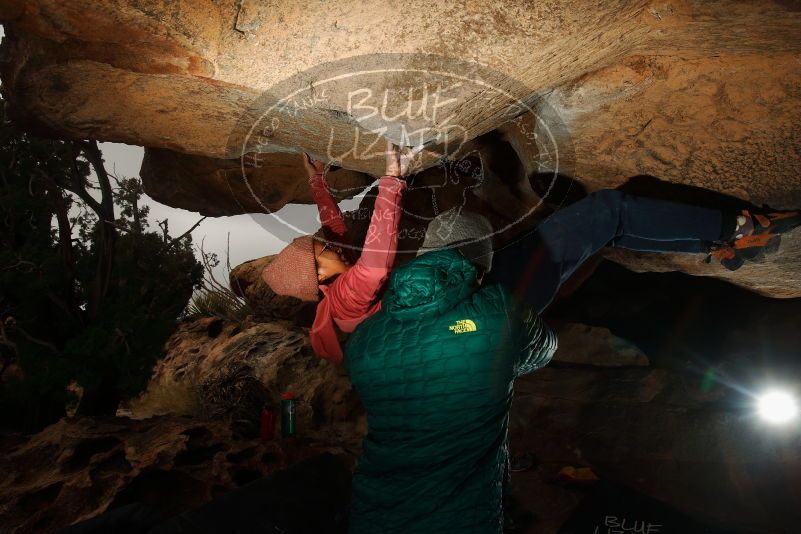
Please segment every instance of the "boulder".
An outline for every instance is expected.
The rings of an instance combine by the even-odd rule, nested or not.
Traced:
[[[404,132],[422,132],[419,140],[436,141],[451,126],[458,125],[458,145],[495,133],[499,137],[483,147],[516,168],[504,168],[502,188],[481,184],[470,191],[484,209],[518,221],[539,203],[536,173],[555,170],[576,178],[588,190],[619,186],[635,175],[652,175],[671,183],[697,187],[753,203],[787,208],[801,205],[800,106],[801,13],[795,2],[745,3],[733,1],[658,0],[631,2],[546,2],[533,6],[513,0],[492,3],[448,6],[415,0],[393,9],[378,1],[336,3],[321,13],[313,1],[271,4],[248,0],[154,2],[26,0],[0,3],[0,19],[6,31],[0,63],[4,97],[11,103],[11,114],[31,132],[52,136],[122,142],[146,146],[142,175],[147,191],[161,202],[211,215],[274,211],[287,203],[311,201],[296,153],[303,150],[344,167],[332,176],[338,197],[352,196],[381,173],[382,160],[375,148],[383,136],[413,145]],[[697,267],[694,260],[653,259],[653,255],[614,255],[609,257],[638,269],[669,268],[726,279],[769,295],[799,296],[794,235],[786,259],[768,264],[771,283],[748,283],[749,274],[728,275],[722,269]],[[444,149],[431,144],[423,154],[422,168],[435,168]],[[414,212],[430,211],[431,195],[420,195]],[[464,79],[445,88],[436,84],[460,76]],[[431,113],[441,103],[448,119]],[[365,90],[374,98],[368,105],[359,99]],[[365,72],[375,73],[368,81],[358,78]]]
[[[55,533],[72,524],[89,519],[107,510],[137,503],[151,507],[164,518],[172,517],[235,488],[309,458],[329,452],[342,456],[346,463],[353,463],[338,445],[295,439],[267,442],[237,438],[225,422],[200,421],[188,417],[165,416],[139,420],[124,418],[81,418],[65,419],[26,439],[3,438],[4,455],[0,458],[0,517],[4,532],[27,533]]]
[[[315,356],[309,344],[308,329],[296,326],[288,321],[276,321],[268,323],[228,323],[214,317],[181,323],[165,347],[165,356],[157,363],[146,391],[126,408],[125,414],[135,418],[142,418],[174,412],[186,413],[186,406],[192,407],[188,414],[196,417],[228,420],[245,437],[256,436],[262,406],[278,407],[282,392],[292,391],[298,400],[296,414],[298,431],[307,436],[346,438],[356,448],[366,426],[363,409],[343,368]],[[179,391],[192,397],[191,403],[170,396],[170,391]]]
[[[289,202],[312,202],[309,189],[300,179],[306,174],[300,154],[265,154],[259,166],[242,168],[239,160],[194,156],[165,149],[149,149],[145,152],[140,175],[149,197],[171,206],[196,211],[208,216],[219,216],[242,213],[266,213],[279,209]],[[327,177],[333,193],[339,200],[353,196],[372,182],[373,178],[361,173],[344,169],[328,172]]]
[[[629,341],[614,335],[607,328],[597,327],[575,323],[562,323],[554,328],[559,340],[558,348],[552,359],[551,365],[563,364],[568,365],[586,365],[604,367],[647,367],[649,363],[648,357],[635,345]]]

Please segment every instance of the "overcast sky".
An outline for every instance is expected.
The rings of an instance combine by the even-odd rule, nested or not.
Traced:
[[[271,216],[262,214],[246,214],[234,216],[206,218],[192,233],[194,246],[200,247],[202,241],[204,251],[217,253],[221,264],[213,271],[217,280],[226,285],[228,281],[225,263],[227,244],[230,235],[230,263],[232,268],[246,261],[275,253],[281,250],[297,234],[287,235],[283,225]],[[112,172],[118,177],[138,177],[144,152],[142,147],[118,143],[98,143],[104,158],[107,171]],[[150,207],[149,219],[151,230],[160,231],[156,222],[168,218],[170,231],[171,236],[179,236],[194,225],[202,216],[195,212],[166,206],[145,195],[142,203]],[[298,223],[303,220],[303,227],[311,233],[320,227],[316,206],[304,204],[290,204],[275,213],[276,217]],[[361,194],[339,203],[343,211],[356,209],[367,190]]]
[[[259,225],[249,214],[226,217],[206,218],[192,233],[194,245],[199,246],[203,240],[205,252],[217,252],[222,264],[215,270],[215,276],[222,282],[228,280],[223,271],[226,251],[226,241],[230,232],[230,262],[232,267],[249,260],[278,252],[286,244]],[[99,143],[108,171],[113,172],[119,177],[138,177],[145,149],[141,147],[117,143]],[[202,217],[195,212],[169,207],[148,197],[144,197],[144,204],[150,206],[149,221],[152,229],[158,230],[157,220],[169,219],[170,234],[174,236],[181,235]],[[316,209],[312,206],[295,206],[291,208],[308,211],[308,217],[316,218]]]

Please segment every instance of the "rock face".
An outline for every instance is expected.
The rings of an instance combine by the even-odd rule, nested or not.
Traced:
[[[295,326],[288,322],[230,324],[214,317],[181,324],[166,346],[164,358],[158,362],[146,392],[131,404],[128,413],[136,418],[175,412],[174,404],[166,392],[177,389],[195,397],[195,402],[179,403],[179,407],[194,406],[197,411],[193,415],[205,418],[223,418],[232,422],[247,437],[256,434],[262,406],[266,404],[277,407],[282,392],[291,391],[299,401],[296,412],[297,426],[306,436],[349,436],[357,447],[365,425],[363,409],[342,367],[316,357],[309,346],[307,329]]]
[[[615,249],[606,249],[603,253],[605,257],[619,263],[636,272],[662,272],[679,271],[696,276],[712,276],[735,284],[763,295],[772,297],[795,298],[801,297],[801,273],[798,269],[801,259],[801,232],[797,228],[783,238],[779,254],[759,263],[747,263],[735,272],[727,271],[714,263],[705,263],[705,254],[653,254]]]
[[[514,0],[447,6],[414,0],[395,10],[378,1],[340,2],[321,13],[314,2],[268,3],[246,0],[155,2],[26,0],[0,3],[0,18],[6,31],[0,68],[5,96],[15,116],[35,133],[123,142],[146,146],[142,175],[148,193],[164,203],[213,215],[272,211],[287,203],[310,201],[296,151],[305,150],[319,157],[339,159],[344,169],[333,175],[339,197],[352,196],[381,172],[380,158],[364,157],[382,135],[401,141],[400,132],[423,131],[422,138],[430,140],[457,124],[460,143],[493,132],[502,135],[483,147],[486,153],[512,147],[521,173],[504,176],[507,192],[477,186],[471,193],[485,201],[484,209],[508,215],[537,203],[530,182],[535,171],[557,169],[577,178],[588,190],[621,185],[634,175],[646,175],[781,208],[801,205],[801,8],[789,1],[755,3],[678,0],[526,3]],[[685,259],[653,260],[650,256],[614,255],[612,259],[637,268],[675,269],[724,278],[774,296],[799,296],[796,236],[782,261],[771,265],[772,285],[748,284],[748,276],[701,268]],[[436,70],[479,76],[493,91],[464,86],[449,93],[448,118],[395,112],[431,104],[434,94],[414,92]],[[358,69],[382,71],[366,85],[376,95],[385,94],[388,108],[374,116],[352,96],[366,87],[354,78],[331,79],[334,74]],[[303,93],[265,124],[260,123],[263,111],[294,90]],[[423,167],[434,167],[440,150],[430,149],[424,154]],[[518,115],[510,112],[509,99],[521,102]],[[526,105],[535,123],[525,125]],[[392,55],[377,54],[391,43]]]
[[[654,1],[606,2],[603,6],[574,2],[547,2],[534,7],[513,1],[448,7],[415,1],[396,13],[379,2],[340,3],[312,16],[313,3],[268,4],[252,1],[223,1],[142,3],[117,1],[60,3],[48,0],[3,3],[0,15],[8,36],[3,71],[6,93],[25,117],[54,133],[132,143],[214,158],[226,158],[227,135],[255,97],[297,73],[321,64],[378,51],[391,41],[393,51],[403,54],[420,53],[477,60],[521,83],[531,93],[515,97],[545,96],[575,142],[576,176],[594,186],[612,186],[635,174],[650,174],[734,194],[758,202],[799,203],[798,55],[801,50],[801,17],[794,1],[747,6],[737,2]],[[302,149],[324,154],[329,126],[348,122],[352,117],[332,112],[321,118],[312,106],[297,115],[307,125],[293,137],[277,134],[266,153]],[[500,101],[487,103],[471,118],[455,117],[476,136],[501,126]],[[264,177],[285,200],[298,199],[283,180]],[[388,77],[386,86],[401,88],[411,77]],[[312,71],[306,82],[318,80],[323,71]]]
[[[613,335],[608,329],[573,323],[566,323],[554,328],[559,340],[559,346],[550,365],[564,364],[569,365],[588,365],[604,367],[622,367],[631,366],[636,367],[649,366],[649,361],[646,355],[635,345],[631,342]]]
[[[4,532],[27,533],[44,533],[57,532],[74,523],[93,517],[107,509],[135,503],[152,506],[165,518],[197,506],[216,496],[307,458],[326,452],[342,453],[342,448],[311,442],[274,441],[269,443],[235,438],[228,424],[172,416],[137,421],[126,418],[96,419],[91,418],[65,419],[29,439],[3,444],[4,455],[0,460],[3,476],[0,480],[0,514]]]

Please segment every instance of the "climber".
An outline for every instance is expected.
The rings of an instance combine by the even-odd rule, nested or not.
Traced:
[[[324,174],[325,164],[304,154],[303,158],[309,177],[308,181],[319,212],[322,228],[317,234],[296,238],[263,269],[262,278],[277,294],[293,296],[306,301],[319,301],[310,334],[312,348],[318,356],[337,363],[342,361],[342,352],[334,325],[344,332],[351,332],[360,323],[380,308],[380,296],[395,258],[402,197],[407,186],[405,178],[410,164],[420,149],[402,151],[388,140],[385,173],[379,180],[378,193],[360,257],[354,262],[344,218],[335,200],[331,195]]]
[[[462,211],[455,218],[449,210],[430,222],[419,257],[393,270],[380,310],[360,325],[345,344],[345,367],[368,415],[368,433],[354,479],[350,523],[350,533],[500,533],[504,526],[503,504],[507,496],[508,466],[507,429],[513,379],[546,365],[556,349],[556,337],[538,315],[512,298],[508,291],[498,284],[481,284],[482,275],[489,269],[492,261],[491,226],[484,217]]]
[[[353,483],[350,532],[499,533],[504,529],[504,503],[508,496],[509,466],[507,431],[514,379],[547,364],[556,348],[556,337],[539,316],[565,280],[589,257],[606,245],[640,250],[682,252],[710,252],[730,270],[775,250],[782,233],[801,224],[799,212],[756,213],[746,210],[739,214],[627,195],[616,190],[596,192],[547,218],[536,229],[509,246],[493,254],[491,225],[481,216],[462,213],[454,223],[447,212],[431,221],[419,257],[392,272],[381,310],[360,325],[347,341],[345,366],[368,415],[368,432]]]
[[[502,284],[540,314],[551,302],[559,288],[585,261],[606,246],[648,252],[707,253],[706,262],[716,258],[727,270],[737,270],[747,261],[757,262],[778,250],[782,234],[801,225],[801,211],[742,210],[738,213],[631,195],[615,190],[600,190],[556,212],[538,225],[534,230],[519,238],[511,245],[494,253],[492,280]]]

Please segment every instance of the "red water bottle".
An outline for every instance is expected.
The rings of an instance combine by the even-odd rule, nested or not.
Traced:
[[[265,405],[262,410],[260,420],[260,439],[265,442],[274,440],[275,435],[275,428],[277,417],[276,410],[273,408]]]

